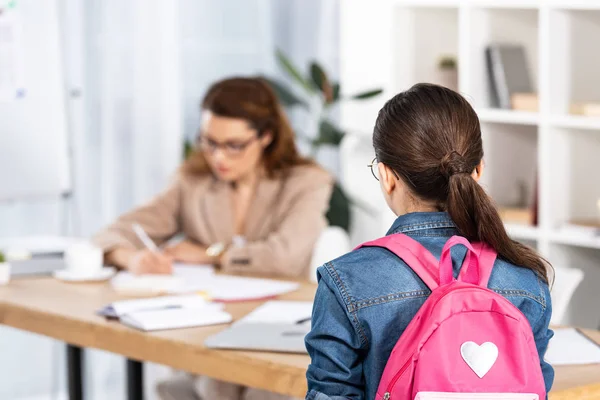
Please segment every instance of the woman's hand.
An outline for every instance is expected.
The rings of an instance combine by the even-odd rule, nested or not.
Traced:
[[[172,274],[172,258],[166,254],[151,251],[147,249],[138,250],[122,248],[116,248],[108,252],[105,256],[105,261],[110,264],[122,269],[126,269],[135,274]]]
[[[207,264],[215,263],[215,259],[206,254],[206,247],[199,245],[187,240],[185,240],[163,250],[164,254],[171,257],[175,260],[186,263]]]
[[[173,269],[172,263],[173,261],[172,257],[163,253],[155,252],[146,249],[145,249],[134,252],[131,256],[127,268],[131,272],[138,275],[143,274],[171,274]]]

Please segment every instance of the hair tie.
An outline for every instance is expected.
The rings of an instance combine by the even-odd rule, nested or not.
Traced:
[[[445,155],[440,162],[440,166],[439,167],[441,174],[448,178],[454,175],[459,174],[470,174],[469,166],[467,165],[466,161],[462,155],[456,151],[452,151]]]

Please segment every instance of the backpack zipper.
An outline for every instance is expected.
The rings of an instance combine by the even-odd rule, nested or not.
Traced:
[[[384,394],[383,400],[391,400],[391,393],[392,389],[396,383],[408,367],[412,358],[414,354],[412,354],[404,364],[400,370],[394,377],[388,386],[387,390]],[[463,290],[472,290],[472,287],[462,287],[464,288],[452,289],[448,290],[438,298],[434,304],[431,308],[434,308],[441,299],[450,293]]]
[[[396,383],[406,370],[410,364],[410,363],[412,356],[405,363],[400,370],[394,377],[387,389],[386,393],[384,395],[383,399],[385,400],[389,400],[391,397],[391,391],[394,386]]]

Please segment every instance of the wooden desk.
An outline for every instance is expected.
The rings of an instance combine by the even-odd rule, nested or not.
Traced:
[[[204,339],[224,328],[220,326],[144,333],[95,315],[95,311],[105,305],[122,297],[114,293],[107,284],[67,284],[48,278],[12,280],[8,287],[0,287],[0,323],[16,328],[44,335],[82,347],[96,348],[119,354],[135,360],[150,361],[194,373],[292,396],[303,397],[306,392],[305,372],[309,362],[309,356],[237,351],[209,350],[203,346]],[[557,367],[554,390],[561,390],[592,383],[600,383],[600,365]],[[227,304],[226,308],[237,320],[262,303],[257,302]],[[311,300],[315,294],[316,285],[304,284],[299,291],[281,297],[288,300]],[[600,344],[600,331],[587,331],[588,335]]]

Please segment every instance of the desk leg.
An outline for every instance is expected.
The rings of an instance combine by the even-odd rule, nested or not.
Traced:
[[[143,366],[142,362],[130,359],[127,359],[126,363],[127,375],[127,400],[143,400]]]
[[[67,344],[68,391],[69,400],[83,400],[83,385],[82,381],[83,371],[83,350],[79,347],[73,345]]]

